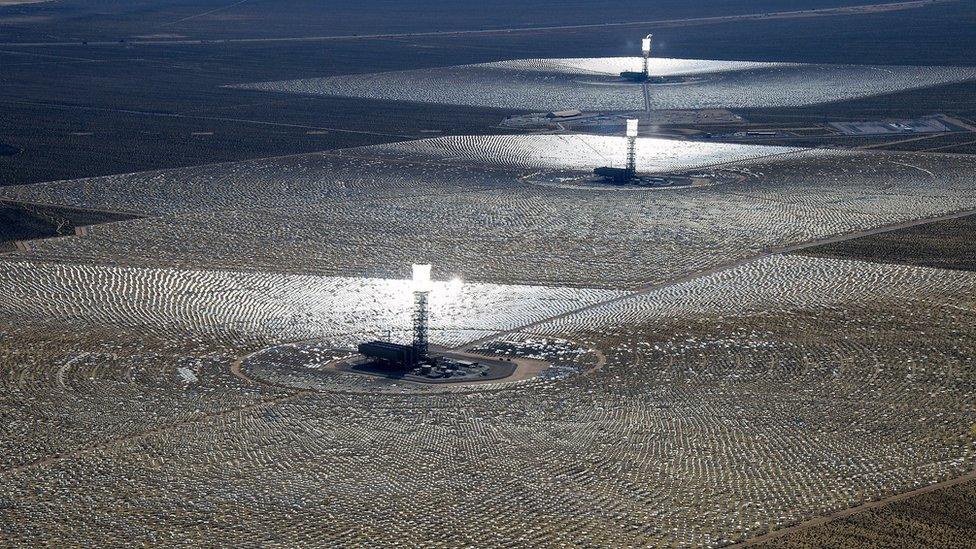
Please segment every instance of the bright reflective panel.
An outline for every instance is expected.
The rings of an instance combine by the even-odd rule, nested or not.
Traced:
[[[626,137],[637,137],[638,133],[638,129],[639,119],[627,119],[626,124]]]

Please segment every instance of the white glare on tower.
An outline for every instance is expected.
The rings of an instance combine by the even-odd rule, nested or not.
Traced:
[[[627,152],[627,171],[631,177],[636,173],[636,140],[638,133],[638,119],[627,119],[626,124]]]
[[[427,264],[415,264],[412,266],[413,276],[414,309],[413,316],[413,332],[414,337],[413,344],[419,359],[425,359],[428,355],[428,296],[432,286],[430,277],[431,265]]]
[[[648,34],[642,41],[643,65],[643,74],[645,78],[649,78],[649,69],[648,64],[651,53],[652,43],[652,34]]]

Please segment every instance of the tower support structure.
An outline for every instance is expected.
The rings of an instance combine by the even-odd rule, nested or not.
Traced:
[[[628,177],[632,179],[636,171],[636,141],[638,134],[638,129],[639,119],[628,119],[626,122],[626,132],[627,146],[626,169]]]
[[[429,291],[414,291],[414,307],[412,319],[413,325],[413,346],[417,353],[418,359],[422,360],[428,357],[429,346],[428,341],[428,320],[429,316],[428,307],[428,303]]]
[[[627,137],[627,160],[626,169],[632,178],[636,171],[636,137]]]
[[[412,268],[413,272],[413,284],[414,306],[412,319],[413,327],[413,345],[418,361],[425,361],[428,357],[428,321],[429,317],[428,306],[428,300],[429,294],[432,289],[430,273],[432,265],[426,264],[414,264]]]

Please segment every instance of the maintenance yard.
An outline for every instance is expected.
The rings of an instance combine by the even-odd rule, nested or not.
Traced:
[[[499,124],[506,128],[529,130],[536,129],[565,130],[584,133],[608,133],[613,129],[618,129],[624,125],[625,119],[639,117],[639,113],[629,113],[623,114],[596,112],[587,114],[575,109],[570,111],[542,112],[508,116]],[[654,126],[664,125],[699,126],[742,124],[745,121],[741,117],[726,109],[695,109],[693,110],[656,110],[645,118],[648,124]]]
[[[830,126],[847,135],[874,135],[897,134],[934,133],[956,131],[970,131],[976,129],[962,122],[940,115],[934,115],[925,118],[909,120],[874,121],[852,122],[831,122]]]

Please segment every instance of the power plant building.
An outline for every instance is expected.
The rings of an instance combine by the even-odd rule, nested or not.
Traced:
[[[412,345],[407,345],[381,341],[372,341],[358,344],[358,352],[365,356],[387,364],[393,366],[412,367],[419,363],[420,356],[416,348]]]

